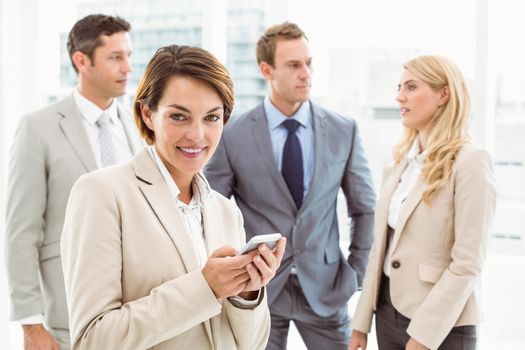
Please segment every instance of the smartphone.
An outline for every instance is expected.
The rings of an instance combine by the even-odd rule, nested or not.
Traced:
[[[257,249],[258,245],[263,243],[267,245],[270,250],[275,248],[277,241],[282,237],[281,233],[271,233],[273,234],[256,235],[251,238],[239,252],[237,255],[242,255],[247,253],[252,250]]]

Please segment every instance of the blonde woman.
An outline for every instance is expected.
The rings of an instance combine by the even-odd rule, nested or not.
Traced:
[[[476,325],[481,320],[479,295],[480,277],[485,259],[486,245],[494,214],[496,194],[491,161],[487,152],[471,144],[467,135],[469,112],[469,97],[462,74],[452,62],[440,56],[421,56],[406,63],[399,85],[397,98],[406,132],[404,138],[393,150],[394,161],[384,172],[380,197],[376,208],[374,244],[372,248],[362,293],[352,323],[353,331],[349,350],[365,349],[374,312],[379,349],[476,349]]]

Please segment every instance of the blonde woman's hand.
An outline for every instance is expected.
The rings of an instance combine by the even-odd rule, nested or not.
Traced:
[[[406,345],[406,350],[428,350],[428,348],[413,338],[410,338]]]
[[[366,350],[367,346],[367,333],[364,333],[353,329],[352,333],[350,343],[348,347],[348,350]]]

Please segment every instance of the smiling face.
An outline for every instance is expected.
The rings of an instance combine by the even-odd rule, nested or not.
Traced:
[[[309,99],[310,95],[312,72],[312,59],[308,42],[305,37],[299,39],[287,40],[278,40],[276,43],[274,63],[273,67],[266,62],[262,62],[260,66],[261,72],[269,84],[270,90],[270,98],[273,104],[282,112],[287,115],[293,114],[301,104]]]
[[[168,80],[162,96],[155,111],[151,110],[147,105],[141,107],[142,118],[147,127],[154,132],[155,138],[154,144],[158,153],[178,186],[189,184],[196,173],[202,170],[213,154],[219,142],[223,128],[223,103],[219,95],[210,85],[189,77],[173,76]]]
[[[396,100],[398,102],[403,120],[403,126],[415,129],[421,131],[425,129],[440,107],[447,102],[448,94],[444,89],[435,90],[427,83],[418,78],[408,70],[404,70],[398,88],[399,91]]]

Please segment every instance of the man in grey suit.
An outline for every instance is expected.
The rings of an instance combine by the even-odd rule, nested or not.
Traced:
[[[130,116],[117,102],[115,98],[124,94],[128,75],[131,71],[129,57],[131,53],[130,24],[122,18],[102,15],[90,15],[78,21],[69,33],[68,49],[73,66],[78,75],[78,85],[70,96],[47,107],[23,117],[19,124],[11,151],[8,180],[6,220],[6,261],[11,302],[11,319],[19,321],[23,328],[25,349],[69,349],[68,316],[60,256],[60,240],[67,201],[72,186],[81,175],[101,167],[127,160],[142,147]]]
[[[225,128],[220,145],[206,170],[206,175],[213,188],[228,197],[233,195],[244,216],[247,236],[281,231],[288,240],[286,251],[278,274],[268,286],[268,299],[271,315],[271,334],[267,349],[286,349],[289,321],[293,320],[308,349],[346,349],[349,339],[349,322],[347,301],[361,286],[371,245],[375,199],[371,177],[355,121],[338,115],[321,107],[309,100],[312,68],[308,39],[297,25],[287,22],[269,28],[257,42],[257,59],[261,73],[269,84],[269,94],[260,105],[231,121]],[[351,222],[349,256],[346,260],[339,247],[339,233],[336,212],[337,195],[341,188],[345,196]]]

